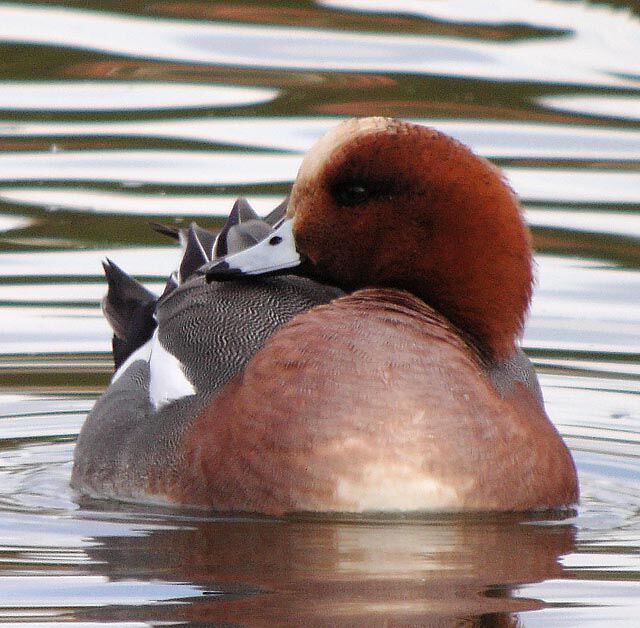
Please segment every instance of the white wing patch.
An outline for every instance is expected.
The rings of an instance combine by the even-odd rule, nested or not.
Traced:
[[[142,360],[148,362],[150,375],[149,390],[149,398],[156,411],[173,401],[196,393],[195,389],[185,374],[181,362],[171,353],[165,349],[158,337],[157,328],[151,339],[129,356],[112,377],[112,383],[116,381],[134,362]]]
[[[195,389],[186,376],[181,363],[177,358],[163,347],[158,337],[157,329],[152,338],[153,344],[150,357],[150,379],[149,394],[152,405],[158,410],[172,401],[187,396],[195,394]]]

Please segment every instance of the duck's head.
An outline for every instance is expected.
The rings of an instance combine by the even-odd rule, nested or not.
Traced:
[[[431,128],[392,119],[376,117],[345,121],[322,138],[305,156],[291,192],[286,221],[266,241],[204,269],[209,279],[280,272],[307,261],[319,277],[348,291],[366,287],[393,287],[408,290],[447,317],[491,360],[509,358],[523,325],[531,294],[532,266],[530,241],[516,197],[498,169],[452,138]]]

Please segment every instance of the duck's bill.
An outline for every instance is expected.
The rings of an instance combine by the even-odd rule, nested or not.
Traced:
[[[300,266],[303,261],[295,246],[292,230],[292,219],[287,219],[263,240],[253,246],[219,260],[214,260],[200,268],[199,272],[205,275],[207,281],[222,280],[246,276],[268,275],[281,274]]]

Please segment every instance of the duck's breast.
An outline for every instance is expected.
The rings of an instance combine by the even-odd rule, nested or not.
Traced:
[[[362,290],[300,315],[276,332],[241,373],[230,381],[184,435],[181,448],[185,465],[178,482],[166,490],[172,499],[227,510],[251,510],[276,514],[296,510],[329,511],[507,510],[571,504],[576,498],[575,474],[570,455],[533,394],[524,385],[518,394],[503,399],[477,356],[445,319],[409,293],[395,290]]]

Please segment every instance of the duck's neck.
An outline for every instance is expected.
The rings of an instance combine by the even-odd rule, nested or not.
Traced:
[[[531,293],[531,269],[529,264],[499,265],[469,278],[463,274],[453,278],[445,269],[432,270],[431,278],[427,285],[406,285],[408,289],[444,315],[478,351],[486,363],[496,363],[509,359],[514,351],[522,331]]]

